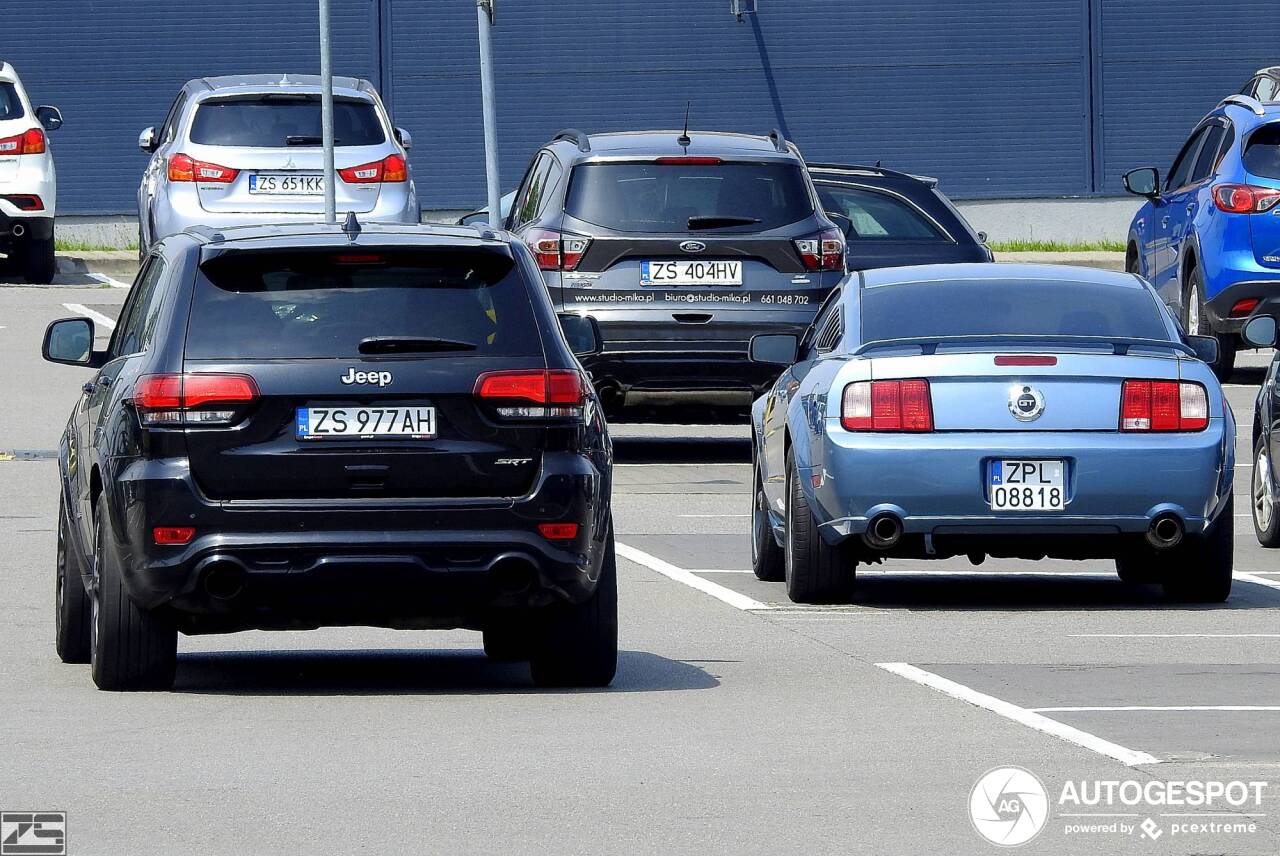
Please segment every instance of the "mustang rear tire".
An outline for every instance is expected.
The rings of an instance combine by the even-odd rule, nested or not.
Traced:
[[[774,536],[758,460],[755,460],[753,468],[752,545],[752,560],[753,570],[757,578],[763,581],[775,582],[785,580],[785,571],[783,550]]]
[[[1120,580],[1128,584],[1147,584],[1159,582],[1162,574],[1158,561],[1149,557],[1127,557],[1125,558],[1117,558],[1115,562],[1117,573]]]
[[[1166,595],[1173,600],[1192,603],[1218,603],[1226,601],[1231,591],[1232,581],[1234,525],[1234,498],[1229,496],[1215,523],[1205,535],[1197,537],[1186,536],[1182,543],[1169,552],[1163,581]]]
[[[64,499],[60,497],[56,560],[56,596],[55,637],[56,650],[63,663],[85,664],[90,662],[92,605],[81,576],[81,568],[71,541],[70,525]]]
[[[102,690],[158,690],[172,688],[176,667],[177,630],[162,614],[141,609],[131,600],[124,588],[120,569],[112,551],[104,548],[109,542],[110,519],[104,497],[99,497],[96,514],[95,557],[97,582],[91,651],[91,673],[95,684]]]
[[[857,565],[847,560],[844,550],[826,543],[818,531],[800,483],[794,458],[789,454],[787,464],[787,488],[786,531],[784,552],[785,560],[784,565],[788,596],[794,603],[813,604],[848,602],[852,599]]]
[[[614,540],[611,526],[597,588],[590,598],[579,604],[558,604],[542,609],[530,659],[531,672],[534,683],[542,687],[604,687],[610,684],[616,672],[617,652],[617,588]]]

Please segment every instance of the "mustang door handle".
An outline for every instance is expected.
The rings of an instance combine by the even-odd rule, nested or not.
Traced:
[[[96,380],[83,383],[82,390],[86,395],[91,395],[96,390],[97,386]]]

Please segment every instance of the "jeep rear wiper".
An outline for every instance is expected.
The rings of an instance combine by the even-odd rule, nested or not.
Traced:
[[[721,227],[757,224],[761,222],[760,218],[740,216],[716,215],[708,215],[704,216],[692,216],[688,218],[687,226],[690,230],[711,229]]]
[[[284,138],[287,146],[309,146],[322,145],[323,141],[322,137],[318,135],[289,135]],[[341,144],[341,140],[336,138],[334,141],[335,146]]]
[[[475,350],[477,346],[469,342],[433,337],[414,337],[370,336],[361,341],[358,349],[361,354],[423,353],[447,351],[464,351]]]

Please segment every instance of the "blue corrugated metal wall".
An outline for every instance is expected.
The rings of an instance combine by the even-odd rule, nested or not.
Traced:
[[[1167,164],[1195,120],[1260,65],[1280,60],[1266,51],[1280,41],[1280,20],[1265,0],[1221,0],[1215,5],[1169,0],[1155,6],[1142,0],[855,0],[759,0],[760,14],[740,24],[728,13],[728,0],[500,0],[495,46],[498,59],[500,139],[504,189],[514,186],[533,149],[561,126],[595,131],[677,125],[689,100],[693,127],[760,131],[780,125],[811,160],[870,161],[942,177],[946,189],[959,198],[1116,194],[1119,174],[1137,163]],[[228,0],[214,7],[171,0],[133,0],[128,4],[59,0],[4,9],[0,55],[16,63],[36,101],[59,104],[69,122],[55,138],[63,212],[130,212],[143,157],[133,145],[141,127],[160,122],[179,83],[196,75],[248,71],[316,71],[315,0]],[[473,0],[333,0],[337,70],[370,77],[381,85],[399,123],[412,131],[419,145],[412,155],[426,208],[459,208],[480,204],[484,186]]]

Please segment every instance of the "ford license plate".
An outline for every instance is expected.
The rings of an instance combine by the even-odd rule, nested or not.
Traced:
[[[688,260],[658,261],[646,260],[641,262],[640,285],[645,286],[740,286],[742,282],[742,261]]]
[[[991,461],[989,473],[989,500],[992,511],[1027,511],[1036,512],[1065,510],[1066,501],[1065,478],[1065,462],[1061,460],[1016,460],[1005,459]]]

